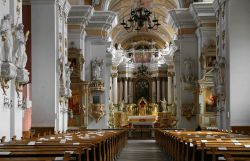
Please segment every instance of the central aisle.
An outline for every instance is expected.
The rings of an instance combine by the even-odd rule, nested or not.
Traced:
[[[127,144],[120,154],[117,161],[169,161],[166,156],[164,152],[160,149],[155,140],[128,140]]]

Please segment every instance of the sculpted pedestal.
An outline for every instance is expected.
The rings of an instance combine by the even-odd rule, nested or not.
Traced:
[[[24,69],[22,69],[18,68],[17,70],[17,74],[16,78],[17,82],[19,82],[21,84],[27,84],[29,81],[29,74],[28,70]]]
[[[16,69],[17,71],[17,69],[15,65],[11,63],[7,62],[2,62],[1,65],[1,77],[7,80],[9,80],[14,79],[17,75]]]

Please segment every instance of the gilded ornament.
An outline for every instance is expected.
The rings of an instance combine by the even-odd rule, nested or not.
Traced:
[[[118,77],[118,73],[112,73],[111,76],[112,78],[117,77]]]
[[[104,104],[90,104],[89,113],[90,116],[96,120],[97,123],[105,114],[104,109]]]
[[[117,66],[112,66],[112,70],[117,70]]]

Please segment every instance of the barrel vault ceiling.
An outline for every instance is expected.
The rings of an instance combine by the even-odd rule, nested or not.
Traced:
[[[158,19],[160,24],[161,24],[158,29],[159,30],[153,30],[146,32],[139,32],[135,31],[128,33],[123,27],[123,26],[119,24],[122,22],[123,18],[126,20],[130,17],[130,14],[131,8],[134,8],[139,0],[111,0],[108,6],[108,10],[116,12],[118,16],[118,22],[117,26],[113,29],[112,33],[112,37],[115,43],[119,43],[124,49],[128,49],[132,46],[130,44],[134,42],[141,41],[148,41],[152,42],[152,41],[156,42],[156,47],[159,48],[163,48],[165,45],[165,43],[170,41],[171,40],[171,36],[174,34],[171,26],[168,25],[167,21],[170,9],[171,10],[179,7],[179,3],[178,0],[141,0],[143,4],[148,4],[144,6],[150,9],[153,13],[151,16],[152,18],[155,13],[155,15]]]

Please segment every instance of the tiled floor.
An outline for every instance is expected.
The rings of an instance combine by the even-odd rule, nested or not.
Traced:
[[[166,156],[164,152],[162,152],[162,151],[156,143],[155,140],[128,140],[127,144],[123,150],[120,154],[117,161],[169,161]]]

